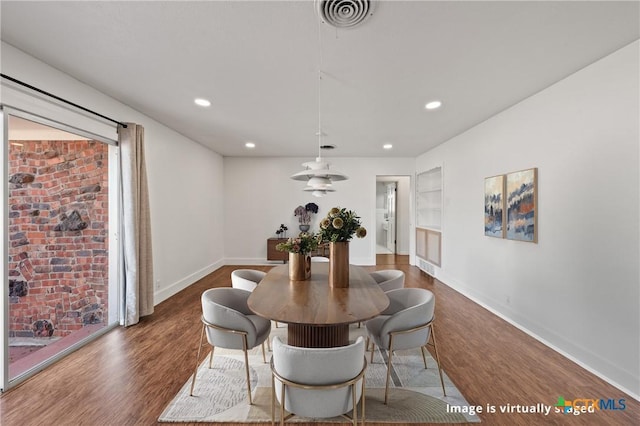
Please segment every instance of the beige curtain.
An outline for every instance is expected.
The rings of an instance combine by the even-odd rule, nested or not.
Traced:
[[[118,131],[119,137],[122,195],[122,209],[123,273],[123,279],[124,311],[120,321],[126,326],[138,323],[140,317],[152,314],[154,309],[153,278],[153,265],[149,201],[144,151],[144,127],[128,122],[126,128],[119,126]]]

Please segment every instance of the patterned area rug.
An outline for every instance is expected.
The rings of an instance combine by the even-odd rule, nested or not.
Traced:
[[[189,396],[191,377],[158,418],[158,422],[271,422],[271,380],[269,363],[263,363],[260,346],[250,351],[249,358],[253,405],[248,405],[243,353],[239,351],[216,349],[214,353],[213,368],[209,369],[209,359],[208,355],[199,367],[193,396]],[[447,397],[443,397],[435,360],[429,355],[426,362],[429,368],[425,370],[420,350],[395,351],[389,395],[389,405],[384,405],[384,389],[386,377],[386,353],[376,350],[373,363],[369,363],[366,372],[366,418],[367,422],[412,423],[471,423],[480,421],[478,417],[466,414],[447,412],[447,406],[463,407],[469,404],[443,371]],[[347,423],[344,418],[316,419],[294,417],[288,421],[299,422],[326,422]],[[286,342],[286,326],[272,329],[271,339],[276,335]],[[365,329],[351,326],[350,337],[353,341],[357,336],[366,334]],[[366,356],[369,362],[370,351]],[[271,358],[268,352],[267,361]]]

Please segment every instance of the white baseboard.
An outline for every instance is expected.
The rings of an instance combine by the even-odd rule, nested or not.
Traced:
[[[155,292],[154,295],[154,305],[157,305],[163,301],[176,294],[180,291],[188,287],[197,281],[203,278],[207,275],[223,266],[224,265],[223,261],[217,261],[210,265],[166,287]]]
[[[271,265],[275,266],[284,263],[281,261],[269,261],[264,258],[224,258],[224,265]]]
[[[475,296],[466,291],[465,286],[450,278],[443,279],[444,274],[440,268],[436,277],[439,281],[471,300],[525,333],[578,365],[613,386],[632,397],[636,400],[640,401],[640,395],[615,381],[578,359],[573,355],[558,347],[544,338],[533,332],[526,327],[507,316],[493,307],[480,300]],[[454,282],[454,285],[449,284]]]

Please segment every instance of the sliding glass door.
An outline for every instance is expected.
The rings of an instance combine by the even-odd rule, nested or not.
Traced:
[[[117,147],[111,141],[97,140],[58,123],[54,126],[33,116],[5,111],[3,115],[2,196],[3,227],[2,274],[4,280],[2,309],[3,351],[3,390],[8,388],[107,330],[118,322],[118,174]]]

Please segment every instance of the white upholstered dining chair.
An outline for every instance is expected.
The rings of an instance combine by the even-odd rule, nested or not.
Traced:
[[[371,277],[378,283],[381,289],[385,292],[396,289],[404,287],[405,275],[404,271],[392,269],[384,270],[377,271],[370,273]]]
[[[262,271],[250,269],[238,269],[231,272],[232,288],[237,288],[252,292],[267,274],[267,273]],[[279,326],[278,322],[275,322],[276,329]],[[270,343],[271,342],[267,341],[268,345],[270,349]]]
[[[232,287],[242,289],[250,292],[254,290],[262,279],[267,275],[266,272],[250,269],[239,269],[232,271],[231,276]]]
[[[316,418],[327,418],[342,416],[352,421],[353,425],[358,424],[357,405],[361,400],[361,420],[364,425],[365,418],[364,387],[366,363],[364,339],[360,337],[351,345],[328,348],[312,348],[296,347],[285,344],[276,336],[272,339],[273,355],[271,360],[272,380],[272,425],[275,421],[275,401],[280,403],[280,424],[293,415]],[[351,418],[345,414],[352,410]],[[291,414],[285,417],[285,411]]]
[[[244,353],[247,387],[249,404],[252,404],[248,357],[247,351],[262,344],[263,361],[266,362],[264,347],[264,343],[269,337],[271,325],[269,320],[254,314],[247,305],[247,300],[251,293],[245,290],[225,287],[208,289],[201,295],[202,311],[202,322],[203,326],[199,342],[194,373],[189,396],[193,396],[203,339],[206,334],[208,344],[212,347],[209,362],[209,368],[212,368],[215,347],[230,349],[241,349]]]
[[[376,282],[385,293],[388,291],[404,287],[405,273],[400,270],[396,270],[390,269],[388,270],[381,270],[369,273],[370,275]],[[358,328],[361,328],[361,323],[358,323]]]
[[[429,290],[417,288],[402,288],[389,291],[385,293],[390,301],[389,307],[377,317],[364,323],[368,334],[367,347],[368,349],[370,339],[382,350],[386,349],[388,353],[387,373],[384,404],[388,402],[389,383],[392,366],[393,351],[415,348],[421,348],[425,370],[427,366],[425,351],[427,346],[433,346],[442,388],[444,396],[446,396],[442,372],[437,349],[434,325],[434,318],[435,298],[433,293]],[[375,345],[370,356],[372,363],[375,350]]]

